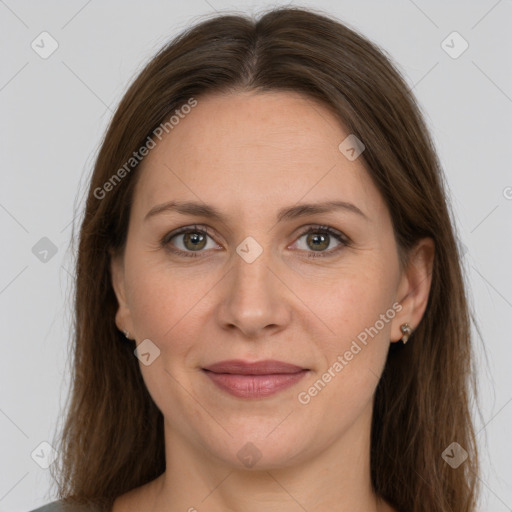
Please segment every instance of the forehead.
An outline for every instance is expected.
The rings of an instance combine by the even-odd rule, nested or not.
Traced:
[[[350,161],[339,149],[339,145],[349,134],[329,108],[314,100],[293,92],[242,92],[198,97],[196,106],[175,125],[145,158],[139,171],[141,175],[137,185],[135,203],[147,209],[158,203],[175,199],[191,199],[240,209],[241,205],[258,208],[277,206],[298,202],[303,196],[309,202],[319,199],[358,201],[358,207],[367,212],[383,209],[383,204],[364,166],[362,159]]]

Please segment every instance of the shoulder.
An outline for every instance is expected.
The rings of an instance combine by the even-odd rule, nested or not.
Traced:
[[[55,501],[33,510],[29,512],[96,512],[97,509],[90,506],[74,504],[65,503],[64,501]]]

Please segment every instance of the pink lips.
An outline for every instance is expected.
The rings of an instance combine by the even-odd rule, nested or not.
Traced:
[[[308,370],[292,364],[274,360],[266,360],[252,363],[241,360],[229,360],[213,364],[203,369],[204,373],[221,389],[235,396],[243,398],[263,398],[274,394],[291,386],[303,378]]]

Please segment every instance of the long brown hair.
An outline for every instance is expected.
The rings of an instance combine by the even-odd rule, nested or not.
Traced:
[[[158,477],[165,469],[163,418],[144,385],[132,342],[128,342],[113,322],[118,304],[111,285],[110,252],[124,250],[133,191],[139,165],[129,159],[176,110],[210,92],[257,91],[293,91],[322,102],[367,146],[361,158],[390,211],[402,266],[415,243],[422,237],[431,237],[436,245],[429,301],[423,318],[405,347],[394,343],[375,395],[371,443],[371,474],[373,489],[399,510],[413,512],[473,512],[477,505],[478,461],[470,408],[475,390],[469,311],[461,268],[461,256],[454,232],[454,220],[447,202],[443,175],[433,144],[412,93],[394,66],[378,47],[352,29],[322,13],[300,8],[281,8],[267,12],[257,19],[236,15],[219,15],[199,22],[169,43],[151,60],[128,89],[114,115],[96,158],[80,232],[76,269],[72,387],[65,422],[58,439],[59,460],[51,467],[60,499],[71,502],[97,504],[109,510],[115,498]],[[469,458],[455,470],[441,455],[453,441],[469,453]]]

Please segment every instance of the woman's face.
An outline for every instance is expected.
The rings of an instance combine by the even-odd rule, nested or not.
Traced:
[[[284,467],[307,460],[333,446],[348,451],[354,447],[367,447],[373,395],[386,359],[390,341],[401,339],[400,323],[418,324],[427,298],[417,294],[419,281],[400,273],[390,214],[357,154],[357,148],[329,109],[298,94],[285,92],[245,93],[200,97],[197,104],[144,159],[135,191],[124,255],[113,260],[114,285],[120,306],[115,320],[119,328],[130,332],[140,346],[140,368],[149,392],[165,418],[166,443],[197,450],[210,459],[237,467]],[[274,376],[246,375],[250,370],[229,366],[213,372],[204,369],[226,360],[260,361],[275,360],[298,366],[301,372],[284,374],[282,368],[265,367],[260,371]],[[159,206],[172,202],[183,206],[179,209]],[[349,207],[331,207],[334,202],[350,203]],[[177,233],[186,227],[191,233]]]

